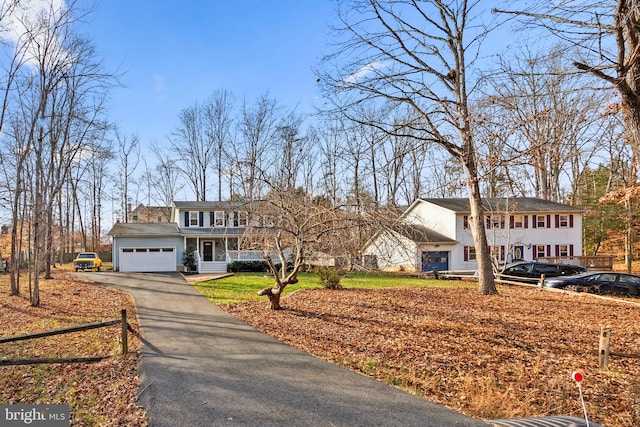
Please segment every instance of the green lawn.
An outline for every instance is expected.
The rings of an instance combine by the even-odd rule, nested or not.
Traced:
[[[201,293],[214,303],[226,303],[265,299],[267,298],[256,295],[258,291],[273,284],[275,278],[267,276],[263,273],[236,273],[235,275],[216,280],[195,283],[194,287]],[[423,279],[421,278],[393,275],[377,274],[349,273],[339,283],[345,288],[373,288],[447,286],[474,287],[478,284],[456,281]],[[287,286],[284,292],[284,295],[300,289],[321,288],[320,282],[317,276],[311,273],[303,273],[298,276],[299,283]]]

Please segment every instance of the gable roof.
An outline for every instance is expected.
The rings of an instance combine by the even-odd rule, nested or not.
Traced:
[[[532,213],[535,212],[583,212],[581,208],[547,200],[529,197],[514,197],[512,198],[482,198],[483,206],[486,212],[497,212],[501,211],[522,212]],[[468,198],[423,198],[418,200],[439,206],[457,213],[470,213],[470,203]]]
[[[116,237],[120,236],[135,237],[152,236],[150,237],[163,236],[180,236],[180,231],[178,225],[175,223],[116,223],[107,234]]]

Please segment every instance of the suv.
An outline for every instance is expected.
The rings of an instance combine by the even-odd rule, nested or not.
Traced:
[[[500,273],[501,275],[522,277],[531,278],[539,278],[543,275],[547,277],[567,276],[587,272],[587,269],[581,266],[562,264],[555,264],[535,262],[528,262],[518,262],[507,265],[504,270]]]

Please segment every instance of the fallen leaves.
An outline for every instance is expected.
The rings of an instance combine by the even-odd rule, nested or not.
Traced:
[[[307,352],[394,385],[475,417],[487,419],[547,415],[582,415],[577,387],[571,378],[572,371],[581,370],[585,376],[583,387],[589,415],[593,420],[609,426],[639,426],[640,381],[640,359],[611,357],[608,370],[599,370],[597,354],[601,324],[612,328],[611,352],[640,355],[640,306],[607,300],[588,295],[571,295],[511,287],[501,287],[499,296],[482,296],[474,289],[452,288],[416,288],[369,290],[356,289],[330,290],[323,289],[299,291],[283,300],[284,311],[265,310],[265,301],[222,305],[222,307],[261,330]]]
[[[137,365],[139,357],[140,343],[134,339],[129,339],[129,354],[122,357],[120,346],[120,325],[12,343],[0,344],[0,355],[1,359],[18,358],[37,358],[110,356],[97,363],[51,364],[0,367],[0,402],[11,404],[21,403],[38,404],[69,404],[71,409],[71,424],[75,426],[147,426],[145,410],[136,404],[138,386]],[[0,323],[2,336],[11,336],[88,323],[119,319],[121,309],[127,310],[129,324],[135,329],[139,330],[134,303],[128,294],[83,280],[80,275],[56,271],[53,279],[40,281],[41,307],[31,307],[28,298],[28,284],[23,282],[21,296],[11,296],[7,274],[0,276]]]

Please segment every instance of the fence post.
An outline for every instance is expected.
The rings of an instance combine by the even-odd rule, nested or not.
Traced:
[[[127,316],[126,309],[122,309],[124,310],[121,310],[121,326],[122,348],[122,354],[125,355],[128,353],[128,344],[127,339],[128,339]]]
[[[599,346],[599,365],[600,369],[607,369],[608,365],[608,361],[610,352],[610,342],[611,328],[607,327],[601,326],[601,330]]]

